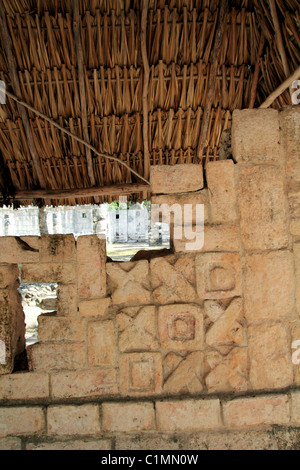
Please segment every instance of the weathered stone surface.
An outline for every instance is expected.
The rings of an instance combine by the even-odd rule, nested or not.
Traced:
[[[180,441],[177,436],[168,435],[157,433],[153,434],[149,433],[141,433],[137,435],[117,436],[116,439],[116,450],[180,450]],[[153,455],[153,459],[148,459],[151,460],[155,463],[155,458]]]
[[[0,263],[16,264],[33,263],[39,263],[40,238],[31,236],[29,237],[19,237],[7,236],[5,237],[0,237]]]
[[[300,192],[298,191],[296,192],[292,192],[288,194],[289,212],[291,218],[294,219],[300,219]]]
[[[49,379],[48,374],[44,373],[35,373],[26,372],[22,373],[18,373],[7,375],[0,376],[0,399],[6,399],[19,400],[30,399],[45,398],[49,397]]]
[[[144,307],[129,307],[122,310],[117,316],[117,322],[119,333],[119,338],[118,343],[120,352],[140,351],[145,351],[158,350],[159,348],[156,330],[156,312],[154,306],[148,306]]]
[[[270,319],[283,319],[292,316],[294,308],[294,280],[293,259],[292,254],[288,251],[278,251],[268,253],[247,255],[244,260],[244,288],[245,310],[245,316],[249,323],[257,321]]]
[[[238,162],[250,162],[254,163],[275,162],[279,162],[280,157],[279,115],[278,111],[273,109],[245,109],[243,110],[236,110],[233,112],[232,133],[232,149],[234,159]]]
[[[292,352],[291,360],[292,360],[294,376],[294,384],[298,386],[300,385],[300,323],[296,323],[292,325],[291,330]]]
[[[206,344],[210,346],[214,346],[217,350],[219,346],[238,346],[242,345],[244,341],[243,320],[243,312],[242,299],[238,298],[232,301],[228,307],[216,320],[206,333]]]
[[[206,386],[209,393],[222,392],[227,392],[231,391],[238,392],[246,391],[248,388],[248,357],[246,348],[233,348],[225,357],[216,351],[210,351],[206,353],[205,360],[205,366],[207,373],[205,380]]]
[[[125,432],[129,432],[151,430],[155,429],[154,416],[154,408],[152,403],[147,403],[138,402],[134,403],[103,403],[102,407],[103,421],[103,430],[110,431]]]
[[[268,165],[247,165],[238,167],[238,200],[240,215],[241,239],[246,250],[257,250],[278,249],[288,246],[287,218],[286,199],[284,187],[284,180],[281,167]]]
[[[118,387],[115,369],[101,369],[97,368],[92,370],[84,370],[61,372],[51,374],[51,384],[52,396],[55,398],[75,398],[105,396],[118,393]]]
[[[45,426],[44,410],[40,407],[27,407],[0,407],[0,437],[3,437],[11,435],[18,435],[35,434],[43,431]]]
[[[77,315],[77,284],[59,284],[57,291],[57,311],[58,315],[73,316]]]
[[[56,234],[54,235],[43,235],[40,242],[40,262],[70,262],[74,260],[76,255],[75,244],[75,239],[73,235],[64,235]]]
[[[19,270],[18,265],[14,264],[9,264],[11,265],[6,265],[0,266],[0,289],[4,289],[8,287],[13,284],[16,284],[16,280],[17,282],[19,278]]]
[[[73,264],[69,263],[47,263],[43,264],[26,264],[22,265],[21,274],[21,278],[22,282],[43,283],[49,283],[53,282],[62,283],[66,284],[74,282],[76,277],[75,268]]]
[[[187,269],[183,269],[182,263],[180,259],[179,259],[171,265],[172,258],[158,258],[151,260],[150,264],[152,280],[153,294],[154,301],[162,304],[166,304],[174,302],[193,302],[197,297],[196,291],[192,283],[194,279],[194,261],[190,259],[186,267]]]
[[[300,110],[299,106],[292,106],[285,109],[279,113],[280,117],[281,135],[281,143],[283,147],[283,152],[285,157],[286,163],[287,182],[289,191],[300,190],[300,160],[299,156],[300,152]]]
[[[298,425],[300,424],[300,392],[298,391],[296,391],[291,393],[291,419],[292,423],[294,423]]]
[[[161,392],[162,386],[162,362],[160,353],[129,353],[127,354],[121,354],[119,358],[120,376],[120,386],[122,395],[135,396],[144,396],[158,394]]]
[[[168,393],[177,394],[182,393],[186,394],[188,393],[192,394],[199,393],[203,390],[203,352],[192,352],[183,357],[170,352],[164,359],[164,365],[165,377],[163,391]]]
[[[100,432],[100,417],[98,405],[89,404],[79,406],[65,405],[49,406],[47,410],[47,434],[52,436],[57,435],[57,436],[66,435],[91,435]]]
[[[198,191],[204,187],[203,176],[203,170],[201,165],[193,164],[179,164],[175,165],[163,165],[151,166],[150,171],[150,179],[151,189],[153,194],[166,194],[183,193],[193,191]]]
[[[195,351],[203,349],[204,335],[203,310],[198,306],[182,304],[176,304],[159,307],[158,314],[158,325],[161,348],[164,350],[181,351]]]
[[[250,367],[249,378],[251,385],[254,390],[272,389],[278,389],[290,386],[293,382],[293,375],[291,355],[291,347],[285,324],[265,322],[248,327],[248,346],[250,361]]]
[[[114,322],[110,320],[106,320],[108,321],[90,322],[88,325],[88,361],[90,366],[115,366],[116,362],[116,354],[115,333]]]
[[[194,225],[192,228],[192,233],[189,237],[193,234],[194,239],[186,238],[184,231],[182,239],[174,239],[174,244],[175,252],[184,252],[188,253],[197,251],[202,252],[238,252],[240,249],[240,238],[238,225],[216,225],[210,226],[206,225],[203,232],[199,230]]]
[[[234,162],[231,160],[222,160],[224,161],[208,162],[206,171],[210,207],[210,219],[211,223],[218,223],[231,222],[236,220],[238,216],[237,213],[235,179],[235,171]]]
[[[188,450],[211,450],[215,451],[228,450],[242,451],[243,450],[276,450],[278,449],[276,441],[271,431],[254,431],[246,430],[248,431],[229,432],[227,430],[222,432],[215,432],[195,434],[194,433],[186,438],[186,445],[183,447]]]
[[[291,235],[295,236],[298,239],[300,235],[300,219],[295,219],[290,221],[290,231]]]
[[[157,425],[159,430],[164,431],[176,431],[199,430],[206,430],[221,427],[220,404],[219,400],[215,399],[210,400],[198,400],[168,401],[158,402],[156,403]]]
[[[9,437],[7,438],[0,439],[0,451],[17,450],[21,450],[22,443],[21,440],[22,439]]]
[[[160,215],[159,209],[163,209],[166,205],[170,208],[170,212],[165,209],[161,212],[162,222],[164,217],[166,218],[165,223],[174,223],[174,225],[182,225],[184,221],[188,225],[193,225],[199,222],[202,223],[202,219],[199,221],[196,205],[204,205],[204,223],[208,222],[209,213],[208,200],[208,193],[207,189],[204,189],[198,192],[181,194],[153,196],[151,198],[151,217],[154,223]],[[175,216],[171,209],[175,211],[179,210],[180,216]],[[158,207],[154,209],[153,205],[157,205]],[[171,218],[169,220],[169,213]]]
[[[55,315],[43,314],[38,316],[38,338],[40,343],[53,342],[84,342],[86,337],[86,324],[84,319],[78,318],[74,318],[62,317]]]
[[[112,292],[112,300],[114,304],[125,304],[130,305],[149,304],[151,299],[149,275],[149,265],[147,261],[142,260],[137,262],[132,262],[117,264],[119,263],[107,263],[107,273],[109,278],[110,288]]]
[[[49,343],[35,343],[27,348],[28,365],[30,371],[68,370],[73,370],[84,367],[85,362],[85,350],[86,348],[84,343],[57,343],[53,344]]]
[[[95,235],[92,236],[87,236],[79,237],[77,241],[77,258],[78,280],[78,295],[83,298],[97,297],[101,298],[106,296],[106,240]]]
[[[197,292],[200,299],[209,299],[213,300],[241,296],[240,258],[240,255],[236,253],[204,253],[196,255],[196,268]]]
[[[103,299],[99,299],[87,300],[79,302],[79,312],[82,317],[103,317],[108,314],[108,310],[112,303],[111,298],[101,298]]]
[[[237,399],[223,404],[223,413],[225,426],[233,427],[248,426],[254,426],[271,424],[287,424],[289,421],[289,408],[288,397],[285,395],[269,395],[267,396],[263,396]]]

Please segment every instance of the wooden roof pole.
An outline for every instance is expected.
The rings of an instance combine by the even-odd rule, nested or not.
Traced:
[[[148,0],[143,0],[142,8],[141,23],[141,32],[140,36],[141,42],[141,49],[143,64],[144,73],[143,94],[142,98],[143,108],[143,134],[144,156],[144,178],[148,180],[149,179],[150,169],[149,143],[148,126],[148,97],[149,81],[150,71],[148,59],[147,55],[146,38],[147,23],[148,5]],[[142,195],[146,200],[147,196],[147,192]]]
[[[216,29],[214,47],[211,64],[208,88],[204,110],[202,125],[197,149],[196,160],[200,163],[206,143],[207,133],[210,120],[212,104],[215,90],[215,85],[217,69],[223,42],[224,34],[226,30],[226,24],[227,14],[229,10],[229,6],[230,2],[227,0],[220,0],[219,15]]]
[[[87,142],[89,142],[88,124],[87,117],[86,91],[85,87],[84,66],[84,62],[83,53],[80,30],[80,23],[79,4],[79,0],[73,0],[73,33],[74,33],[77,61],[79,84],[79,90],[81,106],[83,139]],[[96,185],[94,174],[93,167],[91,150],[88,148],[86,148],[87,168],[91,186],[95,186]]]
[[[263,32],[262,30],[258,49],[258,54],[256,63],[255,68],[252,85],[251,89],[250,98],[249,109],[253,109],[254,107],[257,93],[257,89],[259,76],[260,64],[264,46],[265,44],[265,36]]]
[[[17,70],[16,62],[13,53],[12,44],[7,25],[3,0],[0,0],[0,33],[2,37],[2,43],[7,59],[8,66],[14,92],[19,98],[22,96]],[[28,116],[26,109],[18,104],[18,109],[23,125],[27,140],[28,146],[31,156],[34,168],[41,188],[46,188],[46,184],[38,154],[34,142]]]
[[[278,17],[276,5],[275,0],[269,0],[270,8],[274,26],[277,46],[280,54],[283,67],[286,78],[290,77],[290,70],[284,46],[283,41],[280,25]],[[290,94],[292,93],[290,89]]]
[[[283,82],[277,89],[273,91],[260,107],[260,109],[265,109],[269,107],[287,88],[291,87],[292,83],[300,78],[300,66],[299,66],[292,75]]]

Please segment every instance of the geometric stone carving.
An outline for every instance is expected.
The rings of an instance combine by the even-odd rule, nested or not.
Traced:
[[[180,393],[200,393],[203,389],[202,381],[203,359],[203,353],[198,351],[190,353],[183,357],[173,353],[169,353],[164,360],[164,375],[165,377],[163,391],[175,394]]]
[[[233,391],[237,392],[246,391],[248,387],[247,383],[247,371],[248,363],[247,348],[237,348],[232,349],[228,355],[224,357],[224,355],[216,351],[210,351],[206,353],[205,360],[205,366],[206,372],[205,383],[209,393],[218,392],[224,392]]]
[[[162,350],[183,351],[200,350],[203,346],[203,312],[200,307],[191,305],[179,304],[159,307],[158,324],[161,346]]]
[[[156,334],[156,329],[155,306],[146,306],[144,307],[129,307],[124,309],[118,314],[116,319],[119,331],[119,352],[141,351],[158,350],[159,347]]]
[[[241,295],[240,266],[240,256],[236,253],[204,253],[196,255],[196,268],[197,290],[200,299],[212,299],[210,300],[229,298]]]
[[[128,262],[119,264],[117,263],[108,263],[106,266],[112,293],[112,299],[114,304],[123,304],[123,303],[135,305],[144,304],[150,304],[149,263],[143,260],[136,262]]]
[[[119,361],[120,369],[120,383],[121,393],[125,395],[150,395],[160,393],[162,386],[162,366],[160,353],[128,353],[124,354],[121,354]]]

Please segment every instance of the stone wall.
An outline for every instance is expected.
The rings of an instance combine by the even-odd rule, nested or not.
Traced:
[[[151,171],[152,203],[176,205],[177,210],[187,204],[204,205],[204,245],[196,251],[187,249],[187,240],[173,238],[174,252],[165,256],[124,263],[106,262],[105,239],[95,236],[51,236],[22,238],[23,243],[12,237],[0,238],[0,345],[0,448],[19,449],[272,449],[300,448],[300,207],[299,108],[293,106],[280,113],[274,110],[236,110],[233,115],[232,143],[234,159],[208,163],[205,189],[200,165],[153,167]],[[27,348],[28,371],[14,372],[14,358],[23,348],[24,320],[16,290],[18,279],[17,263],[21,265],[21,279],[25,282],[58,282],[58,312],[39,317],[38,343]],[[196,230],[197,212],[193,210],[190,225]],[[174,217],[172,223],[175,231],[179,219]]]

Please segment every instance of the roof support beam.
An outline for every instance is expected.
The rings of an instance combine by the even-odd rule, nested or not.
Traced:
[[[144,156],[144,178],[148,180],[150,172],[149,142],[148,127],[148,97],[149,81],[150,71],[148,59],[147,55],[146,38],[147,23],[148,5],[148,0],[143,0],[142,6],[141,25],[141,32],[140,36],[141,42],[141,49],[143,64],[144,73],[143,94],[142,98],[143,108],[143,134]],[[147,196],[147,192],[144,195],[145,199]]]
[[[14,92],[20,99],[22,95],[17,70],[16,62],[13,53],[11,39],[8,30],[3,1],[0,0],[0,32],[2,39],[2,43],[7,59],[8,66]],[[27,140],[29,149],[39,184],[41,188],[46,188],[46,184],[41,165],[34,142],[28,116],[26,109],[18,104],[18,110],[21,117]]]

